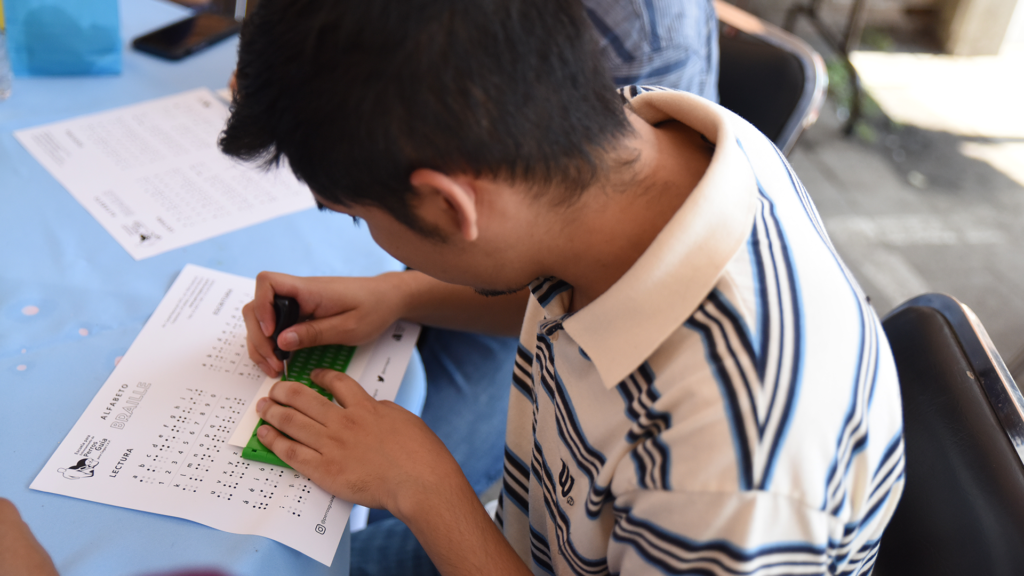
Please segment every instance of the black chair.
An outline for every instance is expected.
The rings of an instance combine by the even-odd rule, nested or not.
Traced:
[[[720,24],[719,38],[720,60],[719,83],[719,98],[722,105],[747,120],[770,138],[783,153],[789,154],[803,130],[814,123],[824,102],[828,81],[826,68],[821,56],[801,39],[734,6],[719,0],[714,3]]]
[[[948,295],[926,294],[904,303],[883,320],[899,374],[904,412],[906,471],[905,491],[892,520],[884,534],[874,572],[875,576],[1024,575],[1024,399],[980,322],[970,309]]]

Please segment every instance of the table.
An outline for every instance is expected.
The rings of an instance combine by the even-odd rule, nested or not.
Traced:
[[[94,219],[15,141],[12,131],[205,86],[215,89],[223,87],[234,67],[237,37],[178,62],[165,61],[131,50],[130,39],[188,15],[181,7],[152,0],[129,0],[121,3],[121,29],[125,48],[123,70],[120,76],[15,78],[11,99],[0,103],[0,235],[4,241],[0,265],[0,432],[6,448],[0,479],[0,495],[13,501],[63,574],[135,575],[198,567],[219,569],[233,575],[282,574],[348,574],[349,539],[347,533],[330,569],[274,541],[260,537],[229,534],[196,523],[28,490],[29,485],[112,371],[185,263],[191,263],[250,277],[265,269],[300,275],[371,275],[403,267],[374,244],[366,229],[353,227],[348,218],[311,210],[281,218],[136,263]],[[397,402],[414,411],[421,409],[426,389],[422,363],[414,356]]]

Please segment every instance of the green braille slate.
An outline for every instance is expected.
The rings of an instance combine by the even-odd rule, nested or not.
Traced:
[[[313,370],[319,368],[328,368],[341,372],[346,370],[352,358],[356,348],[348,346],[336,345],[329,345],[299,350],[293,353],[288,363],[289,380],[299,382],[314,390],[329,400],[333,400],[333,396],[325,389],[312,382],[310,375]],[[254,430],[242,454],[242,458],[285,467],[291,468],[262,444],[257,438],[256,431],[265,422],[261,419]]]

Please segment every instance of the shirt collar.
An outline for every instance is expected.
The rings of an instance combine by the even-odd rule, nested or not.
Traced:
[[[756,204],[757,184],[745,154],[737,142],[729,113],[717,105],[690,94],[674,91],[624,92],[635,113],[651,125],[670,119],[678,120],[702,134],[717,146],[706,173],[684,203],[632,267],[602,295],[582,309],[564,319],[562,326],[593,362],[606,388],[615,386],[641,365],[689,317],[712,290],[729,262],[745,243],[753,225]],[[570,286],[559,280],[548,278],[535,282],[535,296],[551,317],[550,305],[565,311],[558,299],[567,297]],[[542,300],[545,294],[552,297],[546,301]]]

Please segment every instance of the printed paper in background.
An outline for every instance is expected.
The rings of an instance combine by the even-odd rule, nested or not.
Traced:
[[[230,158],[219,151],[217,141],[229,115],[228,106],[208,89],[202,88],[134,105],[15,132],[16,139],[36,158],[136,261],[280,216],[314,207],[315,202],[307,187],[297,181],[286,164],[268,172]]]

